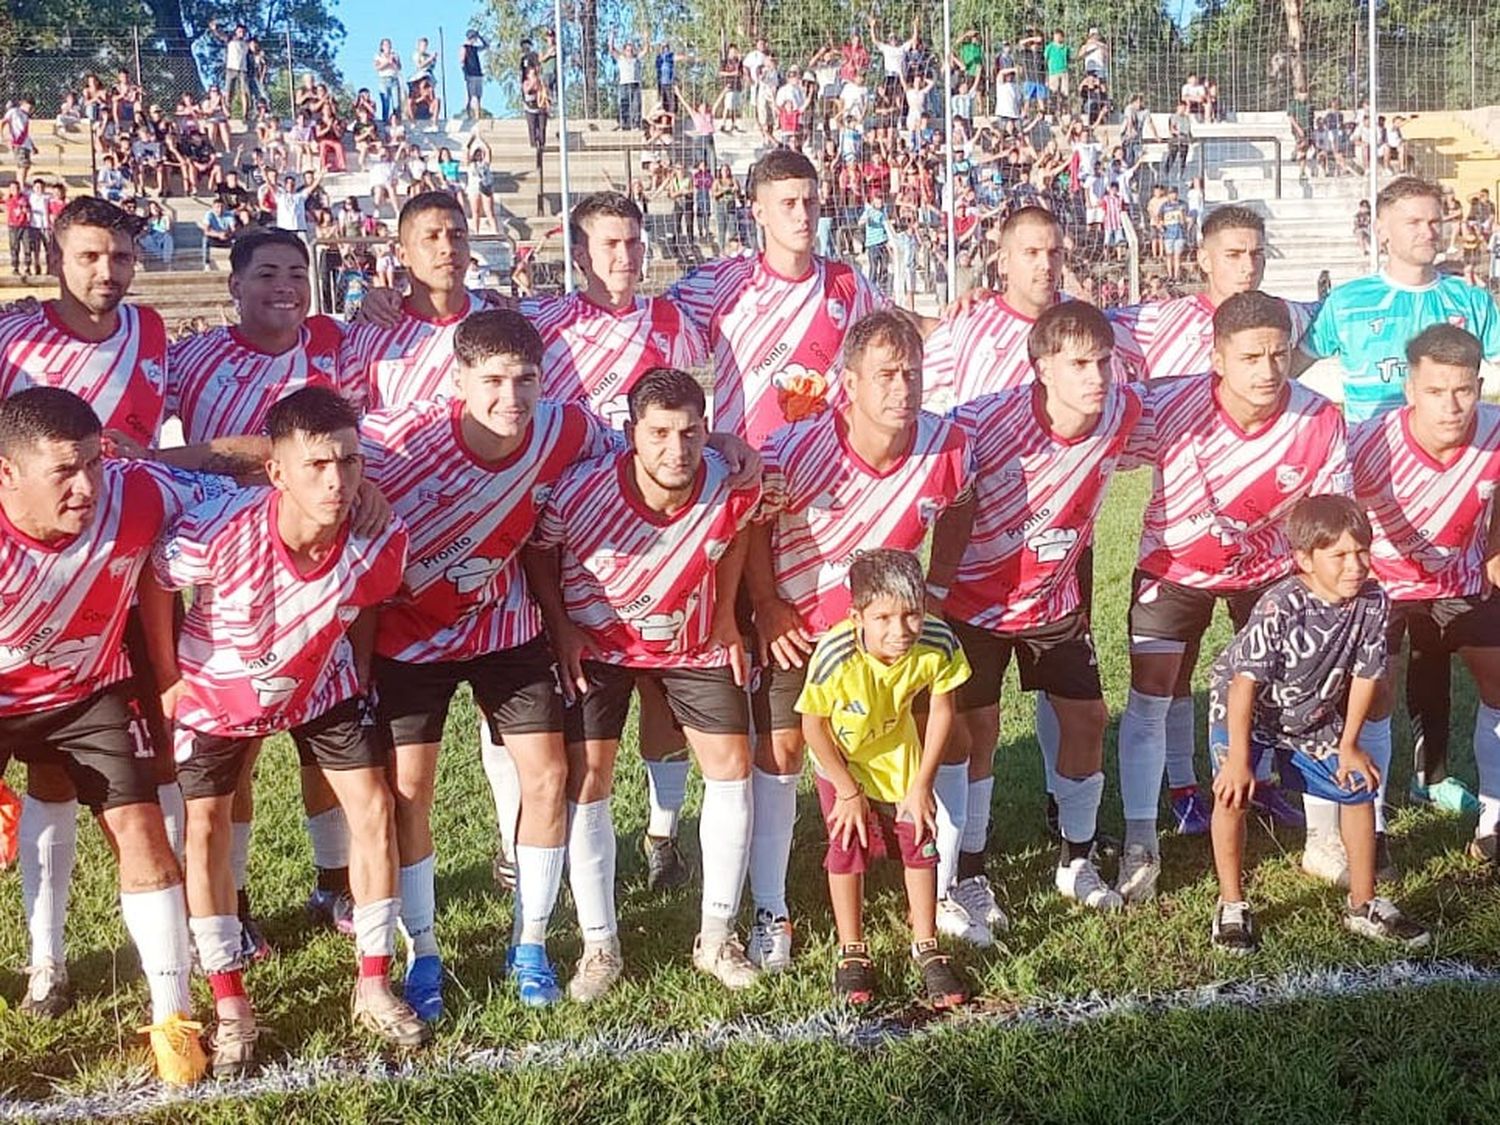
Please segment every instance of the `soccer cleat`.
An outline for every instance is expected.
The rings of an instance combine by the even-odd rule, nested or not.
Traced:
[[[964,908],[971,918],[978,919],[993,933],[1006,931],[1009,927],[1008,918],[996,901],[992,888],[986,876],[980,875],[957,881],[950,894]]]
[[[357,1026],[396,1047],[416,1047],[428,1043],[432,1031],[408,1003],[392,994],[387,987],[374,988],[363,990],[356,984],[351,1003],[353,1020]]]
[[[72,1002],[66,965],[53,962],[49,959],[25,969],[30,979],[21,1006],[21,1012],[37,1018],[52,1019],[60,1017],[70,1009]]]
[[[1196,787],[1180,791],[1180,795],[1174,793],[1170,802],[1175,824],[1176,834],[1184,836],[1199,836],[1209,832],[1211,825],[1211,805],[1201,792]]]
[[[1479,801],[1462,781],[1455,777],[1449,776],[1429,786],[1420,785],[1414,777],[1409,785],[1409,798],[1414,803],[1431,805],[1443,811],[1459,815],[1474,815],[1479,811]]]
[[[968,943],[981,948],[993,946],[994,940],[991,930],[982,921],[971,917],[966,908],[953,898],[945,896],[937,901],[936,922],[939,933]]]
[[[259,1031],[253,1017],[219,1019],[210,1040],[210,1048],[212,1052],[211,1069],[215,1078],[242,1078],[251,1076],[256,1071],[255,1044]]]
[[[750,962],[761,970],[767,972],[781,972],[791,968],[793,928],[788,918],[774,917],[768,910],[758,909],[751,929],[747,952]]]
[[[517,884],[516,866],[513,857],[509,855],[502,840],[498,845],[492,863],[492,878],[497,887],[503,891],[514,892]]]
[[[623,971],[623,963],[618,938],[611,938],[608,943],[586,944],[569,985],[569,996],[576,1002],[589,1003],[601,998],[619,979]]]
[[[687,885],[691,879],[690,869],[682,855],[676,840],[670,837],[655,837],[648,834],[643,836],[643,849],[648,865],[647,889],[654,893],[666,892]]]
[[[19,827],[22,805],[20,798],[4,781],[0,779],[0,870],[8,869],[17,862],[19,851]]]
[[[246,915],[240,915],[241,957],[246,964],[264,961],[273,955],[274,951],[256,919]]]
[[[1492,833],[1482,836],[1478,836],[1469,842],[1467,853],[1470,858],[1492,865],[1500,865],[1500,835]]]
[[[1259,949],[1259,938],[1253,915],[1247,903],[1243,902],[1228,903],[1221,900],[1215,903],[1210,940],[1215,949],[1237,956],[1248,956]]]
[[[512,946],[508,952],[507,961],[510,973],[516,981],[521,1002],[530,1007],[546,1007],[559,1002],[563,996],[555,972],[547,956],[545,946],[540,943],[526,943]]]
[[[924,998],[934,1008],[940,1010],[955,1008],[965,1003],[969,997],[968,989],[952,965],[950,959],[939,951],[936,939],[930,939],[915,944],[912,956],[922,978]]]
[[[1426,948],[1431,942],[1431,933],[1418,923],[1405,917],[1394,903],[1377,895],[1359,908],[1345,907],[1344,928],[1357,935],[1379,941],[1404,945],[1407,949],[1417,950]]]
[[[315,889],[310,895],[306,904],[307,912],[315,923],[335,930],[346,935],[352,935],[354,931],[353,922],[354,903],[350,893],[343,891],[338,892],[319,889]]]
[[[415,958],[408,967],[404,983],[403,996],[406,1002],[421,1020],[430,1023],[442,1018],[444,1008],[442,995],[443,973],[441,958],[434,953]]]
[[[1122,897],[1104,881],[1091,861],[1083,856],[1055,868],[1055,883],[1057,890],[1065,897],[1089,908],[1105,912],[1117,911],[1123,908],[1124,903]]]
[[[700,934],[695,938],[692,956],[694,966],[703,972],[714,977],[731,990],[738,990],[750,987],[758,980],[760,973],[747,957],[743,946],[736,935],[731,934],[715,942],[705,942],[704,935]]]
[[[867,944],[861,942],[847,943],[841,947],[834,974],[833,991],[836,999],[841,999],[852,1005],[858,1006],[870,1003],[875,997],[877,987],[873,961],[869,957]]]
[[[1349,884],[1348,860],[1340,838],[1336,835],[1309,834],[1301,858],[1301,868],[1307,874],[1323,882],[1346,889]]]
[[[1296,830],[1303,830],[1306,826],[1306,820],[1302,810],[1289,802],[1279,785],[1268,783],[1257,783],[1251,798],[1251,805],[1258,812],[1269,819],[1274,826]]]
[[[178,1013],[173,1013],[160,1023],[138,1028],[139,1033],[147,1034],[154,1057],[158,1076],[165,1084],[176,1086],[190,1085],[202,1079],[207,1072],[208,1062],[200,1040],[202,1025]]]
[[[1159,855],[1139,843],[1126,846],[1120,861],[1117,885],[1117,890],[1125,904],[1132,905],[1143,903],[1154,899],[1161,868]]]

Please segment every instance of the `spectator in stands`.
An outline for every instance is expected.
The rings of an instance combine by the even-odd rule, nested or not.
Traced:
[[[1044,48],[1044,56],[1046,64],[1046,80],[1048,92],[1053,97],[1055,105],[1060,108],[1065,105],[1070,94],[1069,71],[1072,61],[1072,49],[1066,41],[1065,31],[1061,28],[1055,28],[1051,40]]]
[[[1203,81],[1198,74],[1194,73],[1189,75],[1181,89],[1180,100],[1186,107],[1188,112],[1202,121],[1207,120],[1206,116],[1207,90]]]
[[[121,69],[117,72],[116,81],[109,94],[110,119],[114,124],[116,132],[129,136],[134,127],[135,120],[138,115],[142,97],[141,90],[131,79],[128,71]]]
[[[633,130],[641,128],[642,116],[640,78],[640,60],[633,42],[627,42],[621,47],[616,46],[614,35],[611,31],[608,42],[608,49],[616,64],[617,72],[618,107],[617,130]]]
[[[1124,228],[1125,214],[1125,205],[1119,181],[1114,181],[1109,183],[1101,204],[1102,227],[1106,252],[1112,251],[1115,258],[1124,261],[1127,255],[1128,243]]]
[[[30,98],[22,96],[18,101],[8,102],[3,116],[0,120],[0,130],[4,135],[8,145],[12,161],[17,170],[18,179],[24,182],[29,173],[36,144],[31,134],[31,123],[33,104]]]
[[[136,191],[143,194],[146,190],[148,174],[154,181],[154,190],[159,197],[165,195],[165,167],[162,146],[147,120],[143,120],[137,125],[135,137],[131,144],[134,170]]]
[[[537,165],[540,166],[546,143],[548,116],[550,105],[550,95],[537,67],[527,68],[523,76],[521,86],[522,104],[526,119],[529,142],[536,156]]]
[[[1109,49],[1098,27],[1091,27],[1078,53],[1081,60],[1085,77],[1092,76],[1097,78],[1101,84],[1107,83],[1108,76]]]
[[[1361,199],[1358,204],[1353,226],[1355,237],[1359,245],[1361,254],[1368,255],[1370,251],[1372,223],[1369,199]]]
[[[212,264],[211,253],[212,249],[217,248],[227,251],[230,247],[239,224],[236,214],[228,209],[223,198],[216,196],[201,220],[203,235],[203,265],[206,270]]]
[[[109,92],[96,75],[90,73],[85,77],[82,96],[84,116],[89,122],[96,135],[102,135],[103,129],[109,118]]]
[[[489,44],[477,28],[470,27],[459,50],[461,67],[466,90],[465,116],[476,123],[482,117],[482,99],[484,83],[483,58],[481,52],[489,48]]]
[[[1046,82],[1047,68],[1043,35],[1040,30],[1032,27],[1018,42],[1016,60],[1021,73],[1023,105],[1033,103],[1045,110],[1048,106],[1048,88]]]
[[[65,93],[55,117],[55,131],[60,135],[71,133],[78,131],[82,120],[82,110],[79,100],[79,96],[70,90]]]
[[[1162,168],[1163,178],[1172,178],[1174,166],[1180,175],[1186,175],[1186,168],[1193,135],[1193,126],[1190,103],[1182,98],[1168,120],[1169,135],[1166,158]]]
[[[246,64],[246,79],[251,105],[258,106],[267,99],[269,93],[267,83],[269,71],[269,60],[257,37],[252,34],[248,40]]]
[[[24,277],[40,272],[32,246],[29,233],[30,215],[30,204],[21,182],[18,178],[9,183],[4,197],[8,240],[13,276]]]
[[[251,98],[247,79],[249,59],[248,31],[244,24],[236,24],[231,34],[227,35],[221,30],[217,18],[209,21],[209,34],[224,46],[223,87],[228,105],[232,106],[236,88],[240,92],[241,118],[248,118],[249,108],[253,103]]]
[[[182,161],[182,169],[186,194],[194,196],[216,191],[222,180],[222,171],[218,155],[208,137],[200,131],[194,130],[189,132],[179,141],[178,148]]]
[[[430,86],[433,82],[435,65],[438,61],[436,54],[430,51],[428,37],[417,37],[411,56],[412,70],[408,88],[408,100],[416,96],[418,84],[425,80]]]
[[[325,105],[320,118],[315,126],[314,135],[317,147],[321,170],[341,173],[346,170],[343,141],[344,129],[343,123],[336,117],[331,105]]]
[[[1391,170],[1397,174],[1405,174],[1410,171],[1404,134],[1404,125],[1409,118],[1397,114],[1392,120],[1386,139],[1388,160]]]
[[[864,227],[868,277],[884,291],[889,288],[889,244],[890,236],[888,216],[885,210],[885,201],[882,194],[873,192],[858,220],[858,225]]]
[[[238,168],[232,168],[224,173],[223,179],[216,190],[216,197],[224,202],[227,210],[236,211],[242,206],[254,206],[256,196],[242,184]]]
[[[711,206],[711,195],[714,182],[714,177],[705,160],[698,160],[692,174],[695,238],[701,241],[706,241],[710,238],[709,225]]]
[[[720,91],[714,105],[715,113],[723,116],[725,133],[736,132],[739,115],[743,107],[744,73],[743,58],[736,44],[731,42],[726,47],[720,58],[718,75]]]
[[[231,135],[229,127],[229,110],[228,101],[218,85],[210,85],[204,99],[200,105],[202,121],[215,147],[222,152],[227,152],[231,146]]]
[[[424,123],[435,122],[441,118],[441,104],[436,92],[435,84],[430,76],[422,76],[411,83],[407,106],[409,119],[413,122],[413,128],[422,128]]]
[[[656,55],[654,63],[659,100],[659,104],[674,113],[678,112],[675,95],[676,71],[676,56],[668,39],[656,46]]]
[[[1205,78],[1204,119],[1206,123],[1213,123],[1221,119],[1221,109],[1218,84],[1216,80],[1211,78]]]
[[[140,243],[143,254],[147,259],[166,265],[171,265],[175,250],[173,227],[176,216],[169,206],[158,200],[147,201],[145,216],[146,224],[140,239]]]
[[[918,47],[920,16],[914,16],[910,35],[905,41],[884,41],[879,38],[875,18],[872,13],[867,20],[871,43],[881,54],[883,71],[882,87],[894,97],[902,92],[902,81],[907,72],[908,55]]]
[[[715,245],[719,254],[725,254],[731,235],[739,230],[739,212],[744,200],[743,193],[729,165],[725,163],[719,165],[714,177],[711,192],[715,226]]]
[[[1091,72],[1085,74],[1080,82],[1078,90],[1081,116],[1085,124],[1094,127],[1103,125],[1112,108],[1109,100],[1108,91],[1102,79],[1096,74]]]
[[[401,106],[401,60],[389,38],[382,38],[372,64],[376,73],[380,102],[379,120],[388,121],[392,115],[399,113]]]
[[[1494,225],[1494,206],[1490,197],[1489,189],[1485,188],[1480,190],[1475,196],[1471,197],[1468,217],[1470,221],[1476,223],[1482,235],[1487,239],[1491,233]]]
[[[1180,280],[1182,272],[1182,257],[1188,246],[1189,217],[1185,203],[1180,199],[1178,189],[1174,186],[1167,189],[1167,197],[1159,211],[1169,280],[1173,282]]]
[[[118,203],[126,197],[128,185],[126,178],[118,169],[116,157],[112,154],[107,154],[102,159],[96,182],[96,191],[99,197],[110,202]]]
[[[274,193],[275,212],[274,225],[279,229],[306,234],[308,230],[308,203],[320,185],[324,174],[321,168],[308,174],[311,178],[300,183],[294,175],[283,176]]]
[[[367,171],[368,162],[373,152],[381,147],[380,129],[371,110],[367,106],[356,106],[354,121],[351,130],[359,166],[362,171]]]
[[[491,150],[475,131],[470,137],[466,145],[465,192],[474,233],[483,232],[483,223],[487,219],[493,232],[499,233],[494,201],[494,188]]]

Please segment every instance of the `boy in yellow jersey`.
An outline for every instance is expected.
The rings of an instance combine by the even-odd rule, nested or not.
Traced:
[[[934,780],[956,712],[952,693],[972,674],[961,647],[946,623],[925,613],[926,589],[921,563],[909,552],[883,548],[860,555],[850,567],[851,612],[848,619],[825,632],[809,660],[809,673],[795,708],[803,717],[803,733],[815,760],[816,785],[830,840],[825,861],[840,947],[834,982],[834,994],[858,1005],[874,999],[876,974],[864,940],[862,915],[864,874],[871,859],[899,856],[903,865],[913,936],[912,957],[922,977],[926,1000],[937,1009],[957,1006],[968,999],[967,987],[938,947],[936,935],[936,865]],[[919,735],[912,705],[923,692],[930,692],[925,734]]]

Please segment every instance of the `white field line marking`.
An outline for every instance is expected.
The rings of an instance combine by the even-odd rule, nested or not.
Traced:
[[[1373,992],[1413,990],[1448,984],[1500,985],[1500,969],[1479,967],[1456,961],[1403,961],[1371,968],[1339,968],[1283,974],[1277,977],[1215,983],[1156,994],[1035,999],[1016,1008],[965,1013],[913,1027],[890,1016],[862,1020],[846,1009],[830,1009],[801,1019],[779,1022],[750,1017],[710,1024],[698,1030],[613,1032],[576,1040],[548,1040],[517,1047],[462,1050],[437,1061],[416,1056],[398,1063],[375,1057],[282,1062],[268,1065],[255,1078],[225,1082],[211,1081],[183,1090],[169,1090],[142,1075],[86,1095],[67,1095],[44,1101],[0,1100],[0,1120],[86,1121],[181,1106],[304,1091],[334,1083],[428,1080],[450,1076],[506,1072],[526,1068],[558,1069],[569,1064],[629,1060],[654,1055],[798,1043],[833,1043],[861,1051],[937,1033],[958,1033],[976,1027],[1054,1029],[1091,1023],[1114,1016],[1229,1007],[1240,1008],[1354,996]]]

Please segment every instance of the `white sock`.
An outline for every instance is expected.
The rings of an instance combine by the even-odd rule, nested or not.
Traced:
[[[18,833],[24,911],[27,919],[31,942],[30,964],[37,965],[49,960],[60,966],[65,962],[64,930],[72,876],[76,858],[78,801],[43,802],[27,794],[24,798]]]
[[[1097,816],[1104,785],[1104,773],[1100,771],[1081,779],[1070,778],[1063,775],[1057,776],[1057,790],[1055,796],[1058,808],[1059,829],[1064,840],[1070,843],[1083,844],[1093,839],[1097,830]]]
[[[1057,763],[1060,740],[1060,727],[1056,712],[1049,695],[1042,690],[1035,693],[1035,730],[1044,765],[1044,782],[1047,793],[1055,795],[1055,783],[1057,776]]]
[[[970,789],[967,763],[940,765],[933,786],[936,805],[936,845],[938,852],[937,880],[939,898],[944,897],[956,876],[958,860],[967,821]]]
[[[569,804],[569,831],[567,847],[569,883],[584,943],[608,942],[618,933],[615,903],[616,840],[611,819],[610,800],[606,799],[583,804]]]
[[[1196,722],[1193,698],[1189,697],[1173,697],[1167,715],[1165,727],[1166,745],[1166,765],[1167,783],[1170,788],[1196,787],[1197,781],[1194,766],[1196,731]]]
[[[1166,723],[1172,697],[1149,695],[1130,689],[1127,706],[1121,718],[1117,740],[1122,801],[1126,820],[1155,824],[1166,757]]]
[[[966,818],[960,846],[960,851],[975,854],[983,853],[986,849],[989,826],[991,818],[991,803],[994,784],[994,779],[992,775],[968,783],[966,794]]]
[[[315,867],[325,870],[334,870],[349,867],[349,834],[347,822],[342,808],[336,806],[319,814],[307,817],[306,821]]]
[[[360,957],[390,957],[393,953],[401,903],[399,899],[388,898],[354,907],[352,918],[357,952]]]
[[[163,818],[168,841],[179,865],[183,864],[185,843],[185,804],[181,789],[176,780],[157,785],[157,795]]]
[[[679,817],[683,806],[691,762],[686,757],[667,761],[644,760],[648,781],[649,811],[647,833],[656,838],[676,837]]]
[[[231,914],[188,918],[188,924],[200,967],[205,974],[224,972],[240,967],[241,953],[241,928],[238,916]]]
[[[120,898],[122,917],[137,951],[150,990],[153,1023],[161,1023],[173,1014],[190,1015],[192,1008],[189,986],[192,958],[184,891],[181,883],[162,889],[140,892],[122,892]]]
[[[703,871],[702,918],[701,933],[710,934],[722,932],[720,926],[731,929],[738,911],[751,849],[752,826],[752,786],[749,778],[735,780],[704,779],[704,795],[699,832]],[[795,797],[794,785],[783,787]],[[783,859],[782,871],[784,880],[785,863]]]
[[[797,774],[783,775],[767,773],[755,767],[750,783],[753,792],[754,814],[749,854],[751,891],[756,912],[767,911],[774,918],[790,917],[786,896],[786,878],[790,851],[797,812],[797,788],[800,778]],[[710,822],[706,799],[700,821],[700,830]],[[704,853],[705,883],[708,860]]]
[[[1476,711],[1473,748],[1478,775],[1479,796],[1481,807],[1476,836],[1493,834],[1500,829],[1500,711],[1480,703]]]
[[[492,793],[503,850],[512,858],[515,854],[517,829],[521,799],[519,777],[513,758],[504,746],[493,741],[488,722],[481,717],[479,721],[482,765]]]
[[[438,948],[435,937],[435,852],[412,864],[400,868],[400,915],[401,931],[407,943],[408,965],[419,957],[437,954]]]
[[[231,856],[231,868],[236,891],[243,891],[247,885],[247,875],[252,824],[248,822],[233,822],[232,827]]]
[[[1336,802],[1303,793],[1303,808],[1307,827],[1306,833],[1309,843],[1318,838],[1339,844],[1341,840],[1339,825],[1339,806]]]
[[[1360,745],[1370,756],[1380,775],[1380,781],[1375,803],[1375,831],[1383,834],[1387,829],[1385,808],[1392,754],[1392,719],[1388,717],[1382,720],[1374,721],[1367,720],[1362,726],[1359,741]],[[1306,810],[1307,798],[1304,794],[1304,813]]]
[[[514,905],[513,944],[543,944],[559,890],[567,848],[561,845],[549,847],[526,845],[516,845],[517,886]]]

